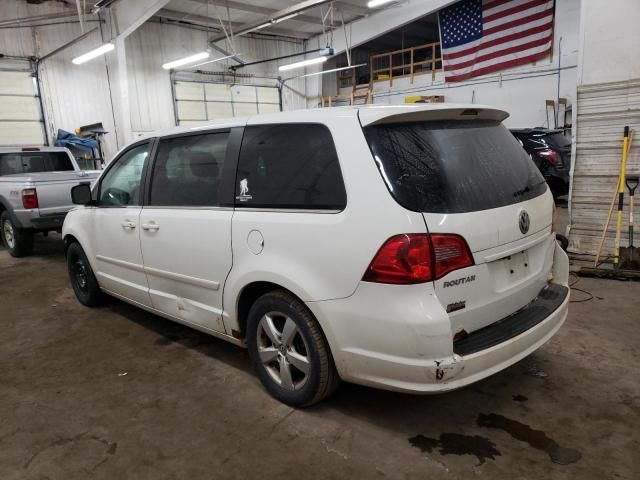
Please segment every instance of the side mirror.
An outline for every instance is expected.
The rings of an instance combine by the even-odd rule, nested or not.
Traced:
[[[90,184],[82,183],[71,188],[71,198],[73,203],[79,205],[88,205],[92,203],[92,197]]]

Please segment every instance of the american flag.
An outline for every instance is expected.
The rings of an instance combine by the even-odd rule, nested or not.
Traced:
[[[552,48],[554,13],[554,0],[462,0],[439,12],[443,64],[446,82],[460,81],[518,65],[530,63],[547,55]]]

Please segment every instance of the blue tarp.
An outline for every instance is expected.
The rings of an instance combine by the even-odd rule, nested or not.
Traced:
[[[83,151],[91,152],[94,148],[98,148],[98,143],[95,139],[87,137],[82,137],[78,136],[66,131],[59,129],[58,132],[56,141],[54,146],[61,147],[70,147],[70,146]]]

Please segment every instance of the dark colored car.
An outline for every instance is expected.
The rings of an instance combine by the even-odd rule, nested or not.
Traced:
[[[553,130],[541,128],[528,128],[526,129],[511,129],[511,133],[517,138],[543,175],[555,197],[566,195],[569,191],[569,175],[571,164],[571,139],[564,135],[563,130]]]

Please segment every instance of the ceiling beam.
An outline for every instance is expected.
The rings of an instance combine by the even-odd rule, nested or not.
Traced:
[[[194,0],[203,4],[209,4],[221,7],[228,7],[230,9],[259,14],[266,16],[271,16],[277,12],[277,9],[262,6],[254,4],[249,4],[231,0]],[[321,25],[322,23],[320,17],[302,14],[295,17],[296,21]]]
[[[220,26],[220,20],[216,17],[211,17],[202,15],[190,14],[186,14],[183,12],[166,9],[161,9],[154,15],[157,17],[179,22],[190,23],[194,25],[211,28],[218,32],[222,30]],[[315,34],[275,27],[273,27],[267,27],[261,32],[288,37],[303,39],[309,38]],[[235,31],[245,25],[238,22],[229,22],[223,19],[223,23],[227,31],[231,25],[235,36]],[[227,38],[221,35],[222,39]]]
[[[373,12],[368,8],[352,4],[342,1],[335,1],[334,4],[337,9],[345,13],[349,12],[354,14],[358,16],[367,16]]]
[[[331,0],[305,0],[275,12],[269,15],[264,16],[255,21],[244,24],[234,31],[234,35],[238,36],[255,31],[257,29],[262,25],[287,16],[297,14],[305,11],[331,2]],[[225,39],[225,36],[219,36],[211,39],[211,42],[216,42]]]

